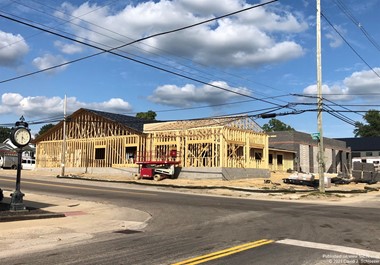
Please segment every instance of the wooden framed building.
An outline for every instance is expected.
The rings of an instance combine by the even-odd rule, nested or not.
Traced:
[[[272,171],[277,171],[284,172],[290,170],[294,170],[294,162],[297,156],[295,151],[291,151],[283,149],[278,149],[270,147],[269,148],[269,155],[268,159],[269,169]]]
[[[253,121],[247,117],[220,117],[222,118],[200,119],[196,120],[154,123],[144,125],[144,131],[147,135],[148,145],[153,154],[157,156],[161,153],[167,153],[171,150],[178,152],[182,167],[218,167],[241,168],[254,168],[261,169],[268,168],[268,138],[266,134],[260,132],[261,128]]]
[[[79,168],[86,172],[88,168],[137,168],[136,162],[149,160],[170,159],[180,161],[179,166],[183,168],[235,168],[268,170],[268,136],[261,132],[261,128],[249,117],[226,117],[185,121],[157,122],[148,121],[130,116],[87,109],[79,109],[67,118],[66,123],[61,122],[36,139],[36,168],[60,168],[64,160],[66,168]]]
[[[136,167],[134,158],[135,154],[141,151],[145,143],[146,137],[143,131],[144,120],[134,117],[86,109],[80,109],[67,118],[65,132],[65,141],[63,136],[64,132],[63,128],[64,122],[61,122],[51,129],[36,139],[36,168],[54,168],[61,167],[62,161],[65,161],[65,166],[75,168],[102,167]],[[63,158],[63,152],[65,152],[65,156]]]

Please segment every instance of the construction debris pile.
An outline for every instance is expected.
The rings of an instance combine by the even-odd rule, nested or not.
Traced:
[[[325,187],[331,187],[331,184],[340,184],[359,183],[376,184],[380,179],[380,175],[379,168],[375,167],[375,165],[371,163],[354,162],[353,165],[352,176],[345,177],[340,175],[339,174],[335,177],[330,178],[325,176]],[[295,172],[283,179],[283,182],[287,184],[304,185],[302,186],[319,187],[319,179],[316,179],[314,174],[311,173]]]

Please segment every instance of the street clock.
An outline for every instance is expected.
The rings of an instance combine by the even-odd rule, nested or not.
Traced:
[[[11,131],[10,138],[11,142],[16,146],[20,148],[22,148],[26,146],[30,143],[31,139],[31,135],[30,131],[28,127],[28,123],[24,122],[24,117],[20,117],[20,121],[16,122],[15,127],[13,127]]]

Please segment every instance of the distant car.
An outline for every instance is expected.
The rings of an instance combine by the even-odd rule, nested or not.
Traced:
[[[7,154],[6,154],[2,156],[0,154],[0,167],[5,168],[17,169],[17,162],[18,164],[17,156],[12,154],[13,155]]]
[[[22,169],[27,170],[31,170],[35,168],[35,159],[29,158],[23,158],[22,161]]]

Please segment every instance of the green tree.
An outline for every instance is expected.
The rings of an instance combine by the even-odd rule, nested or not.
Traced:
[[[154,111],[150,110],[146,112],[140,112],[135,115],[137,116],[135,117],[144,119],[149,120],[157,120],[155,119],[157,115]]]
[[[45,124],[47,125],[43,125],[40,129],[39,131],[35,136],[36,138],[43,134],[49,130],[56,125],[52,124]]]
[[[380,136],[380,115],[379,111],[375,110],[369,110],[363,117],[367,124],[364,124],[360,122],[356,122],[355,125],[354,133],[355,137],[365,137]]]
[[[10,137],[11,128],[3,127],[0,126],[0,143],[2,143],[7,139]]]
[[[274,118],[272,118],[269,122],[263,125],[262,128],[265,132],[283,131],[295,131],[295,129],[279,120]]]

